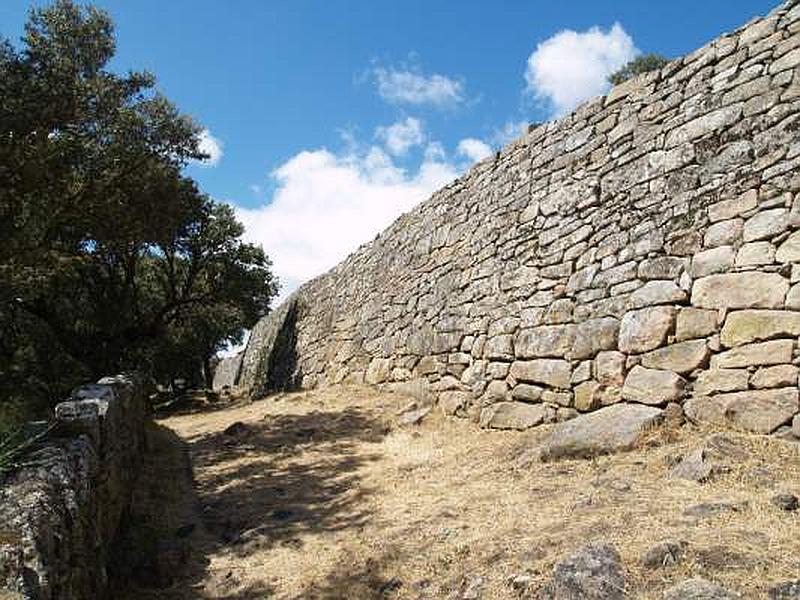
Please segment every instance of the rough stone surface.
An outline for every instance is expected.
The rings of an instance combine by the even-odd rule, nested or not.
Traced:
[[[543,423],[547,417],[547,407],[542,404],[528,404],[520,402],[499,402],[481,410],[480,425],[486,428],[524,430]]]
[[[686,381],[677,374],[670,371],[642,367],[637,365],[629,372],[622,389],[622,395],[623,399],[633,402],[652,405],[661,405],[678,400],[682,396]]]
[[[254,328],[235,384],[257,396],[274,390],[366,382],[400,391],[399,383],[413,385],[453,415],[477,417],[487,404],[502,401],[540,402],[543,398],[588,411],[627,401],[622,394],[623,377],[636,365],[672,371],[684,376],[686,397],[768,389],[786,379],[764,373],[744,383],[738,372],[730,383],[722,382],[720,369],[755,372],[759,367],[793,364],[800,302],[800,182],[795,125],[800,77],[795,56],[800,45],[800,9],[789,3],[768,19],[759,19],[660,71],[614,88],[607,99],[588,102],[560,120],[535,127],[422,202],[327,273],[305,284]],[[791,313],[775,319],[753,314],[757,310]],[[620,353],[614,365],[606,364],[606,353]]]
[[[719,337],[723,345],[727,347],[732,347],[759,341],[782,337],[790,338],[800,336],[800,312],[768,310],[745,310],[729,313]]]
[[[243,352],[240,352],[233,356],[221,359],[214,370],[212,388],[215,391],[220,391],[225,388],[231,388],[235,386],[238,379],[243,357]]]
[[[48,599],[65,598],[108,598],[108,564],[114,542],[131,501],[131,497],[145,454],[145,426],[149,418],[147,405],[148,385],[144,380],[133,377],[108,378],[75,391],[72,399],[56,406],[57,427],[54,434],[31,456],[28,464],[5,480],[0,487],[0,520],[3,532],[3,542],[0,546],[0,590],[14,591],[26,598]]]
[[[789,286],[788,281],[778,273],[745,272],[713,275],[699,279],[695,282],[692,291],[692,304],[702,308],[720,309],[769,308],[782,308]]]
[[[664,600],[743,600],[740,595],[702,578],[694,578],[685,581],[667,590],[664,595]]]
[[[645,352],[657,348],[665,342],[668,333],[674,328],[675,308],[664,306],[659,306],[628,312],[622,319],[619,336],[619,348],[622,352],[631,353]]]
[[[629,450],[635,446],[643,432],[660,421],[663,411],[655,407],[632,404],[616,404],[580,416],[568,422],[556,426],[542,447],[542,460],[550,460],[573,457],[583,458]]]
[[[692,340],[669,345],[650,352],[642,356],[642,365],[652,369],[661,369],[686,374],[706,364],[708,360],[710,353],[705,340]]]
[[[672,566],[681,561],[685,553],[686,542],[666,540],[653,545],[642,555],[641,560],[642,565],[647,568],[652,569],[662,568]]]
[[[557,563],[554,568],[552,581],[547,594],[554,600],[571,600],[579,598],[586,600],[622,600],[627,597],[624,574],[618,552],[610,544],[599,543],[586,546],[567,558]]]
[[[775,340],[771,341],[743,345],[713,356],[711,360],[711,369],[719,369],[739,368],[751,366],[773,365],[791,362],[795,344],[794,340]]]
[[[709,398],[705,397],[692,398],[684,404],[685,413],[692,421],[734,426],[757,433],[765,434],[773,432],[780,426],[790,422],[799,409],[798,402],[798,390],[794,388],[781,388],[770,390],[755,390],[720,394]]]
[[[718,329],[717,320],[717,311],[686,307],[681,309],[677,315],[676,324],[676,341],[682,341],[700,338],[704,338],[715,333]]]

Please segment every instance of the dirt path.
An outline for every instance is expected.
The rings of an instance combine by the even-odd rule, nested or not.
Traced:
[[[800,515],[775,509],[768,500],[778,490],[789,489],[800,494],[800,463],[796,449],[764,438],[739,436],[736,442],[751,453],[729,475],[707,485],[666,478],[671,462],[697,442],[697,433],[674,432],[649,449],[593,461],[539,462],[534,451],[546,429],[528,433],[484,432],[468,422],[431,415],[419,427],[397,428],[396,413],[409,399],[358,388],[336,388],[323,391],[286,395],[215,411],[168,418],[161,423],[175,430],[190,446],[205,530],[195,535],[196,574],[156,597],[191,598],[369,599],[374,598],[535,598],[535,590],[549,579],[554,563],[589,541],[602,540],[615,544],[624,560],[631,598],[659,598],[669,584],[690,576],[703,576],[743,592],[746,597],[764,597],[769,584],[797,577],[800,567]],[[651,571],[640,566],[639,556],[661,538],[687,541],[687,557],[680,565]],[[699,521],[687,518],[682,511],[693,503],[721,500],[748,501],[747,509]]]

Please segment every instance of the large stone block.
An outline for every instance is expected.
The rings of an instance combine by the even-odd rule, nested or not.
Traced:
[[[789,236],[778,248],[775,254],[775,260],[780,263],[793,263],[800,262],[800,231],[796,231]]]
[[[695,307],[715,309],[776,308],[782,308],[789,288],[788,280],[779,274],[753,271],[747,272],[712,275],[696,280],[692,288],[691,302]]]
[[[687,374],[707,363],[710,353],[705,340],[692,340],[672,344],[652,351],[642,356],[642,366],[654,369],[661,369],[683,374]]]
[[[713,356],[711,360],[711,369],[741,368],[745,367],[781,364],[791,362],[795,344],[794,340],[773,340],[765,342],[756,343],[740,346]]]
[[[700,338],[704,338],[713,334],[717,331],[718,323],[718,311],[701,309],[690,307],[680,309],[677,316],[676,325],[676,341],[682,341]]]
[[[687,293],[683,290],[672,280],[654,280],[648,282],[643,286],[631,294],[630,300],[632,308],[639,308],[656,305],[667,304],[677,304],[685,302],[688,298]]]
[[[515,350],[517,358],[564,357],[568,355],[572,348],[575,341],[576,327],[570,323],[565,325],[547,325],[523,330],[518,333],[514,343]]]
[[[510,374],[515,380],[525,382],[542,384],[557,388],[566,389],[570,389],[571,367],[569,362],[565,360],[555,359],[539,359],[527,361],[517,361],[512,364]]]
[[[755,433],[768,434],[790,421],[800,408],[798,404],[798,391],[796,387],[764,390],[754,390],[722,394],[711,397],[698,397],[685,401],[684,410],[687,417],[696,422],[723,425],[732,425]]]
[[[592,358],[599,352],[616,348],[617,344],[620,325],[620,321],[612,317],[603,317],[585,321],[579,324],[575,332],[574,343],[569,357],[578,360]]]
[[[643,353],[661,346],[666,340],[668,334],[673,330],[675,319],[676,309],[670,306],[657,306],[629,312],[624,315],[621,323],[619,335],[619,349],[626,353]]]
[[[542,460],[551,460],[563,458],[586,458],[633,449],[639,441],[643,433],[661,420],[663,412],[660,408],[638,404],[616,404],[580,416],[567,422],[557,425],[543,445],[541,454]]]
[[[555,419],[555,410],[543,404],[530,404],[519,402],[500,402],[482,409],[480,416],[480,424],[483,428],[524,430],[541,424],[546,421],[551,422]]]
[[[669,402],[675,402],[681,397],[686,384],[685,380],[674,372],[663,370],[647,368],[636,365],[626,377],[622,392],[623,399],[634,402],[651,405],[663,405]]]
[[[800,333],[800,312],[769,310],[745,310],[729,313],[720,334],[720,340],[725,347],[733,347],[754,342],[783,337],[797,337]]]

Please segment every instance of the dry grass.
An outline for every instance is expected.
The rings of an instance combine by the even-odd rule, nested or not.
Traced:
[[[768,499],[781,489],[800,493],[800,455],[794,446],[762,437],[729,434],[750,454],[727,475],[705,485],[666,477],[673,460],[698,444],[703,433],[688,428],[652,432],[639,451],[588,461],[539,462],[534,456],[547,427],[527,433],[485,432],[468,422],[431,415],[418,427],[400,429],[393,426],[397,410],[409,399],[364,389],[344,387],[275,397],[222,410],[168,418],[161,422],[177,431],[190,445],[206,531],[196,547],[200,567],[194,576],[158,597],[193,598],[367,599],[372,598],[462,598],[468,589],[482,588],[481,599],[520,598],[508,581],[521,574],[532,578],[534,590],[549,579],[554,563],[589,541],[603,540],[613,543],[622,555],[631,598],[659,599],[665,587],[689,576],[703,576],[740,591],[747,598],[761,598],[770,584],[797,577],[800,572],[800,515],[773,508]],[[687,558],[677,566],[650,571],[640,566],[639,556],[662,538],[687,541]],[[687,505],[721,500],[749,502],[747,509],[698,521],[682,514]],[[223,431],[237,420],[247,426],[244,432],[228,436]]]

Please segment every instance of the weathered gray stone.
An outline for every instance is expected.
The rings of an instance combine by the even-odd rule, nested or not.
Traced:
[[[599,352],[594,361],[594,370],[597,381],[606,386],[621,386],[624,381],[626,370],[626,356],[620,352],[616,351]]]
[[[574,406],[578,411],[585,412],[593,410],[597,408],[601,405],[601,385],[595,381],[587,381],[580,384],[574,388]]]
[[[789,236],[777,249],[775,256],[775,260],[780,263],[791,263],[800,262],[800,231],[796,231]]]
[[[795,342],[792,340],[773,340],[765,342],[756,343],[740,346],[713,356],[711,360],[711,369],[725,369],[791,363]]]
[[[621,323],[619,335],[619,349],[626,353],[640,353],[655,349],[663,344],[667,336],[672,330],[674,326],[676,311],[672,306],[658,306],[632,311],[625,314]]]
[[[385,382],[390,379],[392,364],[391,359],[379,358],[375,358],[370,363],[366,372],[365,381],[369,384],[377,384]]]
[[[542,396],[543,388],[535,385],[521,383],[515,386],[512,391],[512,399],[525,402],[536,402],[540,400]]]
[[[592,358],[600,351],[616,348],[619,333],[620,323],[618,319],[611,317],[601,317],[581,322],[577,327],[573,344],[569,357],[573,359],[581,359]]]
[[[742,598],[738,593],[732,592],[720,586],[701,578],[694,578],[685,581],[667,590],[664,595],[664,600],[742,600]]]
[[[734,265],[736,253],[735,249],[731,246],[720,246],[699,252],[693,256],[691,266],[691,275],[696,278],[729,271]]]
[[[749,272],[712,275],[695,280],[692,290],[692,304],[697,307],[714,309],[775,308],[782,308],[789,287],[788,280],[776,273]]]
[[[585,600],[622,600],[627,597],[624,574],[619,554],[611,545],[601,543],[585,546],[566,559],[555,564],[552,582],[548,585],[547,595],[554,600],[574,600],[579,598]]]
[[[654,280],[647,283],[632,294],[630,298],[631,306],[637,308],[662,304],[671,304],[682,303],[686,301],[688,297],[686,292],[678,287],[673,280]]]
[[[710,353],[705,340],[692,340],[672,344],[652,351],[642,356],[642,365],[647,368],[667,370],[682,374],[687,374],[707,363]]]
[[[483,409],[480,415],[480,426],[486,428],[524,430],[542,424],[545,420],[548,408],[542,404],[530,404],[519,402],[499,402]]]
[[[797,386],[798,380],[798,366],[786,364],[769,367],[762,367],[750,378],[750,385],[756,389]]]
[[[744,242],[749,242],[771,238],[784,232],[788,226],[787,210],[784,207],[760,212],[749,218],[744,225],[743,236]]]
[[[694,383],[693,390],[696,395],[708,395],[720,392],[729,392],[747,390],[750,377],[749,371],[745,369],[710,369],[701,372]]]
[[[713,222],[730,219],[748,212],[754,209],[758,206],[758,194],[757,190],[753,189],[735,198],[719,202],[708,207],[709,220]]]
[[[571,371],[571,367],[570,363],[564,360],[556,359],[538,359],[529,361],[518,361],[513,363],[511,369],[510,373],[513,378],[518,381],[544,384],[553,387],[565,389],[569,389],[570,385]]]
[[[542,447],[542,460],[552,460],[562,458],[583,458],[629,450],[635,447],[644,431],[658,423],[664,411],[655,407],[636,404],[616,404],[580,416],[568,422],[557,425]]]
[[[798,388],[779,388],[781,389],[757,390],[721,394],[711,397],[697,397],[686,401],[684,408],[687,417],[695,422],[723,425],[732,425],[755,433],[768,434],[789,421],[800,409],[798,405]]]
[[[714,248],[719,246],[736,244],[741,240],[744,223],[743,219],[731,219],[712,224],[706,231],[704,238],[704,246],[707,248]]]
[[[439,396],[438,403],[445,415],[456,415],[466,407],[471,397],[468,392],[452,391],[440,393]]]
[[[686,382],[677,374],[669,371],[647,368],[636,365],[626,377],[622,392],[623,399],[644,404],[661,405],[678,400],[682,396]]]
[[[768,593],[768,600],[800,600],[800,579],[796,579],[798,580],[782,582],[769,588]]]
[[[563,357],[569,353],[573,346],[575,341],[576,327],[571,324],[566,325],[548,325],[520,331],[515,340],[514,347],[518,358]]]
[[[676,341],[682,341],[706,337],[713,334],[717,331],[717,311],[686,307],[679,310],[676,321]]]
[[[514,360],[514,351],[513,336],[509,334],[503,334],[487,339],[484,349],[484,355],[487,359],[494,360]]]
[[[797,337],[800,333],[800,313],[789,311],[765,310],[745,310],[729,313],[720,334],[720,340],[725,347],[733,347],[754,342],[783,337]]]
[[[776,248],[769,242],[762,241],[760,242],[753,242],[745,244],[737,251],[735,262],[735,266],[754,266],[771,264],[775,262],[776,258]]]
[[[640,560],[643,566],[650,569],[654,569],[672,566],[681,561],[685,553],[686,543],[681,541],[665,540],[650,547],[642,556]]]
[[[662,279],[676,279],[688,268],[689,260],[682,257],[674,257],[666,256],[646,259],[640,262],[637,273],[638,278],[646,280]]]

